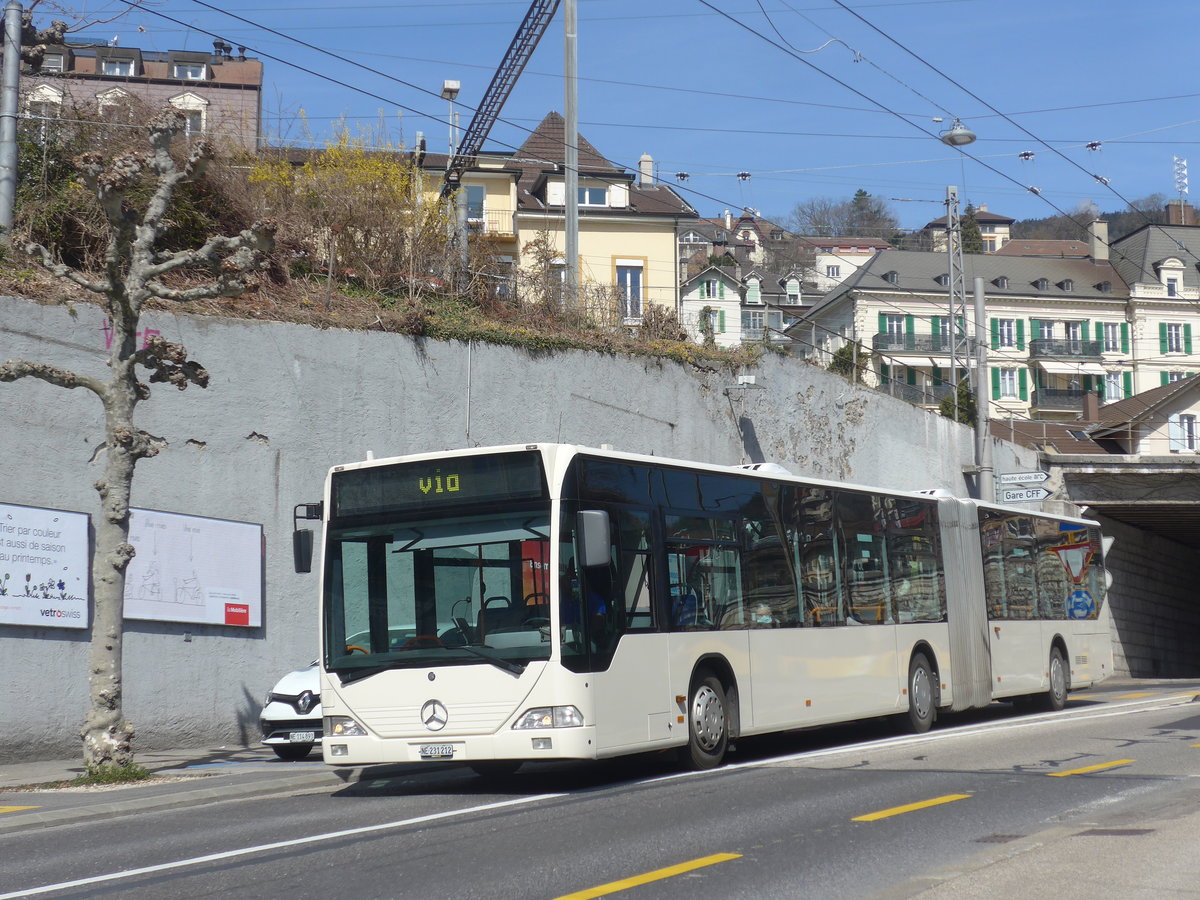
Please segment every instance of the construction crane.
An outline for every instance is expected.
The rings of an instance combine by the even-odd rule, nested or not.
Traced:
[[[529,8],[458,145],[448,163],[440,196],[445,197],[458,188],[463,172],[472,164],[527,63],[558,8],[560,0],[534,0]]]

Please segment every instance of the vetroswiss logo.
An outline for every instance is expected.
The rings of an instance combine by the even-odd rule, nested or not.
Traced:
[[[65,618],[78,619],[82,617],[81,610],[68,610],[49,608],[39,610],[39,614],[43,617],[54,618]]]

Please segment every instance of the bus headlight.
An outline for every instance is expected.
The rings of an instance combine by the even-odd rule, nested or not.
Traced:
[[[348,717],[339,716],[325,717],[325,734],[329,736],[343,737],[352,736],[367,736],[367,731],[354,720]]]
[[[529,729],[575,727],[580,727],[584,724],[582,714],[575,706],[555,706],[549,707],[532,708],[524,712],[514,725],[513,729]]]

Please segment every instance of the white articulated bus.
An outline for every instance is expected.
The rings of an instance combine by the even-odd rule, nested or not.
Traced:
[[[695,767],[717,766],[736,737],[895,714],[917,732],[930,728],[938,712],[964,710],[1009,697],[1061,709],[1069,690],[1089,686],[1112,673],[1111,637],[1099,616],[1106,587],[1097,524],[979,502],[796,478],[774,468],[717,466],[558,444],[532,444],[427,454],[346,464],[330,470],[322,504],[302,504],[297,517],[322,518],[320,651],[326,763],[352,766],[427,760],[456,760],[482,771],[503,772],[531,759],[595,759],[675,747]],[[297,569],[309,569],[314,533],[296,529]]]

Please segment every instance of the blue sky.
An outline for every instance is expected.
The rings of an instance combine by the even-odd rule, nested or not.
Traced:
[[[660,173],[706,216],[749,206],[768,216],[785,216],[798,201],[816,197],[849,198],[859,187],[890,201],[903,226],[916,227],[943,214],[946,185],[957,185],[961,199],[1022,220],[1072,210],[1089,199],[1108,211],[1154,192],[1175,196],[1173,156],[1188,158],[1200,137],[1200,86],[1190,77],[1194,6],[1182,0],[854,0],[749,0],[579,0],[580,132],[610,159],[631,169],[644,151],[654,157]],[[348,1],[331,7],[316,0],[153,1],[118,20],[88,28],[78,38],[157,50],[210,48],[211,32],[265,60],[264,116],[271,139],[298,144],[323,141],[343,116],[352,131],[371,128],[398,143],[411,143],[419,130],[438,151],[448,145],[447,104],[437,96],[444,78],[462,82],[461,103],[475,107],[529,5],[528,0]],[[563,110],[561,7],[485,146],[494,149],[518,146],[549,110]],[[964,156],[936,138],[957,116],[980,136]],[[126,6],[121,0],[102,0],[85,8],[97,18]],[[359,64],[363,69],[287,39],[293,37]]]

